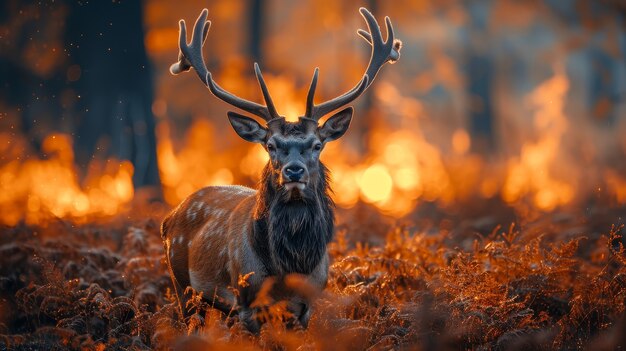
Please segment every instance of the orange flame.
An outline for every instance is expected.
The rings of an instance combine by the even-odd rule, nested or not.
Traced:
[[[109,216],[120,212],[133,197],[134,192],[132,182],[133,167],[129,161],[117,162],[110,160],[101,164],[92,161],[84,186],[79,185],[70,136],[62,134],[53,134],[44,139],[41,151],[49,157],[44,160],[28,158],[22,162],[19,156],[0,167],[0,223],[14,225],[23,220],[29,224],[41,223],[50,217],[71,218],[80,222],[94,216]],[[1,133],[0,142],[3,146],[19,143],[6,133]]]
[[[528,142],[523,145],[519,157],[514,158],[509,161],[508,170],[502,194],[504,200],[509,203],[515,203],[527,195],[532,197],[532,203],[538,208],[544,210],[551,210],[558,206],[568,204],[574,197],[574,185],[565,179],[559,179],[552,174],[552,167],[556,164],[559,153],[560,141],[567,128],[567,120],[564,113],[565,95],[569,87],[569,80],[562,74],[558,74],[536,88],[529,96],[529,103],[537,109],[534,118],[534,125],[539,133],[539,139],[534,142]]]
[[[265,151],[261,147],[250,148],[247,152],[243,152],[238,148],[224,152],[216,152],[211,141],[215,140],[212,124],[204,119],[197,119],[189,129],[186,138],[186,142],[178,152],[174,149],[174,144],[170,138],[169,123],[161,122],[157,128],[158,145],[157,151],[160,173],[165,199],[170,205],[176,205],[194,191],[202,187],[210,185],[233,184],[236,180],[232,170],[239,170],[244,175],[251,177],[259,174],[267,159]],[[237,180],[243,180],[240,175]]]
[[[385,119],[375,118],[376,125],[365,136],[366,151],[358,154],[351,149],[350,140],[328,144],[322,157],[332,171],[335,199],[339,206],[350,208],[360,201],[371,204],[384,213],[396,217],[401,217],[413,211],[420,201],[435,201],[444,206],[474,196],[491,197],[499,193],[506,202],[516,207],[529,205],[538,210],[547,211],[572,203],[577,195],[576,175],[567,177],[569,166],[562,159],[561,141],[568,129],[564,108],[569,82],[565,74],[557,74],[537,87],[528,97],[527,102],[534,110],[534,132],[537,138],[522,145],[519,155],[508,159],[503,173],[498,171],[498,165],[488,165],[478,156],[470,153],[471,137],[465,129],[456,129],[450,136],[450,153],[446,155],[436,146],[427,141],[419,125],[422,110],[420,101],[403,95],[392,85],[381,82],[375,91],[377,110],[387,112]],[[71,218],[79,222],[97,216],[113,215],[123,210],[133,197],[132,177],[133,167],[128,161],[93,162],[82,184],[75,166],[70,136],[62,134],[49,135],[43,142],[42,151],[46,159],[23,158],[25,141],[5,133],[0,133],[0,150],[10,161],[0,164],[0,223],[14,225],[23,219],[28,223],[40,223],[51,217]],[[161,122],[157,128],[159,167],[165,199],[170,205],[176,205],[195,190],[207,185],[242,183],[251,184],[257,180],[268,156],[262,148],[241,142],[220,151],[216,142],[214,127],[206,118],[197,118],[189,129],[182,145],[177,148],[171,138],[168,122]],[[607,170],[601,174],[608,193],[621,204],[626,202],[626,181],[617,171]],[[280,81],[278,93],[289,112],[296,116],[299,100],[287,78],[269,76],[270,85]],[[359,115],[367,117],[363,110]]]
[[[328,144],[322,157],[332,171],[336,202],[342,207],[351,207],[359,201],[371,203],[385,213],[399,217],[411,212],[420,197],[429,201],[440,200],[447,203],[454,199],[454,190],[440,152],[436,147],[426,141],[417,127],[406,130],[390,130],[384,125],[378,130],[367,134],[370,151],[363,158],[352,154],[340,143]],[[205,119],[198,119],[192,125],[181,148],[177,152],[170,137],[169,125],[163,121],[157,129],[159,165],[166,201],[175,206],[193,191],[206,185],[229,184],[257,178],[268,157],[265,151],[258,146],[246,147],[245,152],[238,148],[217,152],[210,141],[215,140],[212,124]],[[268,75],[266,79],[273,89],[276,85],[277,98],[291,115],[291,120],[299,114],[300,100],[293,92],[297,90],[288,79]],[[385,91],[379,95],[384,97],[384,104],[401,106],[403,112],[420,110],[420,103],[413,99],[404,97],[392,86],[382,84]],[[458,152],[465,153],[469,147],[470,139],[466,131],[458,131],[455,141]],[[234,175],[230,170],[240,171]]]

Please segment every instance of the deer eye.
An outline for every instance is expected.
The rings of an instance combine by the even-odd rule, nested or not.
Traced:
[[[273,151],[275,150],[275,146],[273,144],[269,144],[268,143],[267,148],[269,151]]]
[[[314,148],[315,151],[317,151],[321,150],[322,146],[322,144],[320,143],[316,144],[315,144],[313,148]]]

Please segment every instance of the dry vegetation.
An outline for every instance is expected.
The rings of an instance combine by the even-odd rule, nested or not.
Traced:
[[[283,305],[259,295],[259,303],[271,304],[259,314],[267,321],[258,337],[248,334],[236,319],[208,308],[212,298],[195,295],[190,307],[196,312],[187,321],[179,321],[158,230],[163,205],[142,203],[154,197],[133,188],[133,172],[145,172],[128,161],[104,160],[104,147],[84,170],[76,166],[74,150],[83,149],[87,136],[73,142],[88,108],[94,111],[70,73],[77,68],[85,84],[84,95],[117,96],[87,67],[119,67],[114,59],[124,46],[81,64],[79,45],[64,27],[82,17],[78,8],[91,2],[7,1],[7,12],[0,15],[0,56],[10,75],[0,106],[0,214],[0,292],[0,350],[114,350],[118,349],[235,350],[259,349],[282,350],[439,350],[626,349],[626,157],[623,78],[623,19],[608,0],[597,2],[570,1],[570,10],[559,1],[489,1],[490,25],[484,28],[477,2],[378,1],[378,13],[390,15],[405,45],[402,63],[389,70],[358,112],[352,135],[325,150],[339,206],[354,208],[339,211],[328,288],[317,297],[309,329],[291,328]],[[236,140],[225,117],[226,107],[208,95],[192,74],[174,78],[167,71],[177,53],[178,18],[192,20],[204,3],[157,0],[144,2],[145,45],[153,70],[158,163],[164,201],[173,207],[194,190],[209,184],[254,184],[268,154]],[[321,66],[327,97],[359,80],[366,59],[353,43],[358,17],[356,2],[319,1],[273,1],[264,40],[272,50],[263,51],[273,98],[294,117],[301,111],[312,67]],[[210,64],[226,87],[250,97],[257,86],[243,53],[248,33],[245,1],[211,1]],[[119,38],[116,30],[138,19],[112,16],[124,2],[117,1],[92,24],[109,22],[104,31],[90,25],[75,33],[85,40]],[[492,103],[494,148],[481,155],[482,131],[472,130],[468,112],[487,108]],[[482,81],[488,74],[471,75],[474,60],[494,77],[488,101],[465,88],[472,79]],[[286,282],[315,295],[295,276]],[[115,129],[126,126],[125,118],[114,118]],[[313,17],[325,26],[306,25]],[[114,144],[104,136],[98,145]],[[402,220],[381,217],[380,211]],[[119,90],[125,96],[141,95]]]
[[[453,349],[611,349],[625,345],[626,257],[622,236],[625,228],[609,224],[620,220],[618,211],[596,212],[589,216],[547,215],[529,223],[481,230],[478,221],[444,220],[429,229],[411,229],[422,226],[386,226],[365,235],[359,225],[341,226],[330,250],[333,260],[328,288],[318,299],[309,330],[288,330],[282,320],[287,318],[280,303],[272,305],[261,315],[268,320],[258,338],[243,331],[235,317],[225,317],[208,308],[207,300],[194,299],[195,314],[184,324],[177,320],[156,221],[74,227],[64,220],[42,227],[20,226],[2,229],[0,252],[0,349],[30,350],[41,349],[181,349],[368,349],[378,350],[401,348],[432,350]]]

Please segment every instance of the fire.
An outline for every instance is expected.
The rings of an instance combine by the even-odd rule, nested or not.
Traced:
[[[558,162],[560,142],[568,126],[566,117],[564,113],[565,96],[569,87],[569,80],[562,74],[557,74],[534,90],[528,97],[529,104],[537,109],[534,118],[534,124],[539,136],[537,141],[524,143],[519,156],[509,161],[507,174],[502,194],[505,201],[509,203],[515,203],[525,196],[531,196],[532,202],[537,208],[548,211],[571,202],[574,196],[574,185],[566,179],[560,179],[554,175],[552,169]]]
[[[505,160],[504,173],[498,173],[498,166],[487,165],[481,157],[470,153],[471,137],[465,129],[455,129],[450,138],[451,154],[445,155],[439,147],[427,142],[414,115],[421,114],[420,101],[403,95],[390,84],[383,84],[375,93],[381,109],[390,106],[398,107],[400,123],[392,127],[386,119],[375,120],[377,125],[363,137],[368,150],[357,154],[345,140],[327,145],[322,158],[331,170],[336,203],[348,209],[360,201],[371,204],[387,215],[401,217],[409,213],[422,201],[437,202],[444,206],[473,196],[490,197],[500,194],[504,201],[516,207],[522,204],[545,212],[572,203],[578,195],[576,178],[564,176],[570,168],[562,158],[562,140],[568,129],[564,106],[569,85],[567,77],[561,72],[541,84],[525,100],[534,109],[533,122],[535,138],[522,144],[518,155]],[[80,222],[95,216],[112,216],[126,208],[134,193],[132,182],[133,166],[127,161],[94,161],[81,182],[75,165],[71,138],[64,134],[52,134],[43,140],[42,149],[45,159],[25,157],[23,150],[27,142],[3,132],[0,137],[3,153],[10,156],[0,167],[0,222],[13,225],[22,220],[28,223],[40,223],[49,217],[70,218]],[[209,118],[196,118],[188,131],[183,143],[177,147],[171,137],[169,124],[163,120],[157,126],[159,168],[165,199],[172,206],[176,205],[192,192],[206,185],[242,183],[253,186],[268,158],[265,150],[257,145],[251,146],[243,142],[230,144],[221,150],[217,147],[215,129]],[[284,99],[283,103],[293,115],[297,113],[301,96],[285,77],[271,75],[268,80]],[[607,192],[619,203],[626,203],[626,180],[616,171],[609,169],[599,175]]]
[[[0,222],[7,225],[15,225],[22,220],[29,224],[41,223],[50,217],[71,218],[79,222],[98,216],[112,216],[123,210],[133,197],[134,191],[132,183],[133,166],[127,161],[118,162],[111,160],[104,162],[93,161],[83,183],[79,182],[75,165],[71,138],[64,134],[52,134],[45,138],[42,144],[42,153],[48,158],[38,159],[29,156],[22,160],[23,156],[16,150],[25,144],[4,132],[0,137],[0,143],[4,146],[2,152],[14,157],[0,166]]]
[[[455,196],[441,154],[437,148],[426,141],[417,128],[393,130],[380,121],[381,128],[378,132],[372,131],[366,135],[370,150],[362,155],[355,154],[340,142],[327,144],[322,158],[332,172],[335,200],[340,206],[350,207],[361,201],[372,204],[387,214],[400,217],[410,212],[420,198],[430,201],[440,200],[449,201]],[[257,145],[249,145],[241,141],[239,146],[218,151],[211,141],[216,140],[213,125],[208,118],[203,117],[196,120],[189,129],[182,145],[177,149],[173,144],[168,122],[161,122],[157,129],[159,166],[166,200],[171,205],[176,205],[192,192],[207,185],[242,183],[250,185],[255,183],[268,159],[267,153]],[[302,113],[305,90],[293,87],[293,80],[282,76],[267,75],[266,79],[271,87],[280,111],[286,111],[291,120]],[[384,90],[393,94],[379,94],[382,104],[402,106],[403,111],[419,111],[419,101],[404,97],[390,85],[383,85]],[[468,150],[470,141],[467,132],[459,132],[457,148]]]
[[[616,171],[610,170],[605,171],[605,177],[607,185],[609,191],[616,201],[620,204],[626,204],[626,178],[619,175]]]
[[[354,205],[359,200],[372,204],[386,214],[396,217],[401,217],[412,211],[420,200],[448,202],[454,198],[455,192],[448,170],[445,165],[443,156],[439,150],[425,139],[420,129],[415,127],[416,120],[414,116],[422,111],[418,100],[404,96],[392,85],[382,82],[374,94],[382,106],[402,112],[401,128],[392,128],[378,117],[377,126],[366,135],[369,150],[349,167],[347,161],[355,159],[355,155],[349,155],[345,150],[345,145],[331,145],[323,156],[328,163],[334,178],[338,204],[347,207]],[[469,138],[467,134],[465,142],[469,144]]]
[[[189,129],[185,138],[186,142],[177,151],[170,137],[170,130],[168,122],[161,122],[157,128],[158,145],[157,152],[161,179],[165,200],[172,206],[176,205],[195,190],[210,185],[221,185],[241,182],[258,177],[267,159],[267,155],[263,149],[258,146],[245,150],[241,146],[219,152],[215,150],[216,146],[212,142],[216,137],[213,126],[205,117],[196,120]],[[234,171],[238,171],[235,175]]]
[[[384,165],[378,164],[374,164],[366,169],[361,175],[358,182],[363,196],[368,202],[379,203],[383,202],[389,199],[393,186],[393,182],[387,169]]]
[[[423,201],[434,202],[444,206],[475,197],[489,198],[500,195],[504,201],[515,207],[528,206],[545,212],[572,203],[577,196],[576,172],[562,158],[562,141],[568,129],[564,108],[570,81],[560,73],[541,84],[525,100],[533,109],[534,139],[526,138],[518,154],[505,160],[504,166],[487,164],[481,156],[469,152],[472,141],[468,131],[458,127],[449,138],[450,152],[446,155],[442,149],[426,140],[419,124],[423,110],[419,100],[404,95],[392,85],[382,82],[374,94],[379,110],[389,114],[383,118],[375,116],[375,125],[361,139],[367,147],[363,152],[356,152],[349,138],[326,146],[322,159],[331,170],[335,201],[340,206],[348,208],[360,202],[370,203],[388,216],[401,217],[411,212]],[[3,132],[0,137],[3,152],[9,161],[0,165],[0,222],[13,225],[24,219],[28,223],[39,223],[50,217],[69,218],[80,221],[97,216],[114,215],[125,209],[133,197],[132,175],[134,167],[127,161],[92,162],[83,182],[75,165],[71,138],[63,133],[47,136],[42,145],[43,159],[23,156],[25,141]],[[212,118],[202,116],[194,120],[181,144],[173,141],[169,124],[162,120],[157,127],[157,152],[164,197],[167,203],[174,206],[194,191],[207,185],[236,184],[255,185],[268,158],[264,148],[237,140],[219,148]],[[269,76],[268,81],[283,99],[282,106],[293,115],[298,115],[304,90],[298,90],[285,76]],[[620,203],[626,202],[626,182],[617,171],[608,169],[599,175],[607,192]],[[357,117],[365,118],[368,111],[357,110]],[[236,139],[234,133],[225,138]]]
[[[356,154],[342,141],[328,144],[321,158],[331,170],[335,192],[335,200],[340,206],[350,207],[361,201],[372,204],[385,213],[399,218],[413,210],[419,200],[450,202],[455,198],[455,190],[443,156],[437,147],[427,142],[419,129],[414,127],[395,129],[388,126],[379,118],[379,128],[374,129],[365,136],[369,149],[364,154]],[[210,119],[202,117],[196,120],[188,131],[183,144],[176,149],[167,123],[162,121],[157,130],[159,163],[165,198],[169,204],[176,205],[194,190],[209,185],[240,183],[254,184],[268,158],[267,154],[261,147],[240,142],[240,146],[218,151],[211,141],[216,139]],[[305,90],[294,86],[291,79],[281,76],[267,75],[266,79],[271,87],[280,111],[286,111],[291,120],[302,112]],[[383,82],[381,90],[375,93],[382,106],[400,106],[400,112],[421,113],[420,101],[404,96],[392,86]],[[462,129],[454,134],[453,141],[456,152],[463,154],[467,152],[471,141],[468,133]],[[402,122],[406,125],[414,123],[413,119]],[[362,116],[368,112],[358,112]]]
[[[466,130],[462,129],[457,129],[454,133],[452,137],[452,143],[453,149],[455,153],[461,155],[465,155],[468,151],[471,145],[471,140],[469,135]]]
[[[564,73],[558,73],[539,85],[524,101],[533,111],[533,130],[526,136],[518,154],[509,157],[502,162],[488,163],[482,156],[470,152],[472,140],[469,132],[462,128],[455,129],[450,135],[448,153],[426,139],[420,126],[424,111],[419,100],[405,95],[392,85],[382,81],[373,91],[379,115],[373,117],[375,123],[361,139],[368,148],[362,152],[356,152],[351,138],[327,145],[321,158],[331,170],[336,203],[340,206],[348,208],[361,201],[377,207],[381,212],[396,217],[401,217],[413,211],[420,202],[436,202],[443,207],[476,197],[489,198],[500,196],[507,203],[517,208],[529,207],[546,212],[573,203],[577,198],[578,172],[564,155],[562,142],[568,130],[568,124],[564,109],[570,82]],[[166,201],[174,206],[194,190],[206,185],[240,183],[251,185],[255,183],[267,159],[267,153],[258,145],[250,146],[243,142],[219,151],[209,142],[214,139],[213,126],[207,117],[196,120],[188,132],[185,143],[175,151],[167,123],[162,122],[157,132],[159,141],[158,154]],[[283,108],[293,115],[301,112],[304,90],[294,86],[293,79],[269,75],[267,80],[270,86],[275,87]],[[624,203],[624,180],[615,172],[609,170],[600,175],[607,189],[620,203]],[[356,118],[366,118],[367,112],[357,108]]]

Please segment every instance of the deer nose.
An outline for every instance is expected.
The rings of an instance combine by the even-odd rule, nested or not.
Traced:
[[[300,180],[304,174],[305,170],[301,165],[300,165],[294,164],[296,165],[290,165],[284,168],[284,175],[287,181],[296,182]]]

